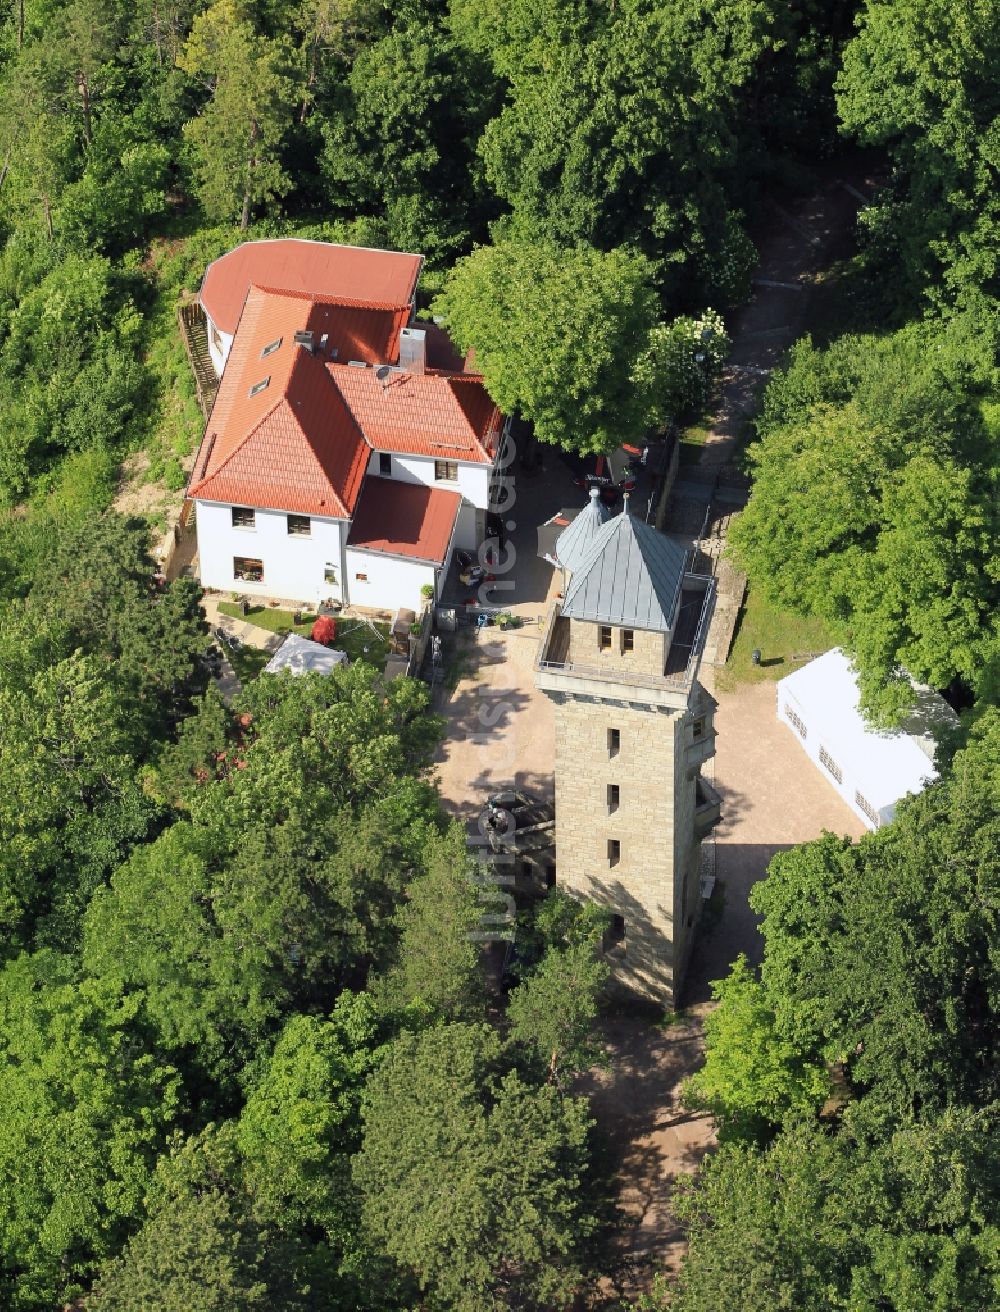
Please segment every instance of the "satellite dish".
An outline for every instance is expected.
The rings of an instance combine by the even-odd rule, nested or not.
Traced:
[[[390,366],[383,364],[375,369],[375,375],[385,389],[386,383],[386,379],[390,376],[391,370]]]

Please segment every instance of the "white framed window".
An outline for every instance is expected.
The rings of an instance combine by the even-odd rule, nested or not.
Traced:
[[[612,638],[613,636],[612,627],[607,625],[598,625],[598,632],[599,650],[610,650],[612,646]]]
[[[819,757],[821,763],[840,785],[843,781],[843,774],[841,769],[827,751],[825,747],[820,746]]]
[[[635,645],[635,639],[634,630],[630,629],[623,629],[621,632],[621,647],[622,653],[633,652]]]
[[[231,511],[232,519],[232,527],[247,530],[255,530],[256,525],[255,518],[255,509],[247,507],[237,507],[233,506]]]
[[[239,581],[259,583],[264,581],[263,563],[260,559],[235,557],[233,564],[234,579]]]
[[[445,460],[435,460],[434,465],[434,475],[435,481],[446,481],[453,482],[458,480],[458,467],[457,462]]]
[[[307,537],[311,536],[311,520],[308,515],[290,514],[287,517],[287,534],[290,536],[303,537]]]
[[[784,708],[786,718],[795,728],[804,741],[807,737],[807,729],[805,723],[798,714],[794,711],[790,705],[786,704]]]
[[[859,808],[874,825],[877,829],[881,824],[881,818],[878,812],[875,808],[860,792],[856,790],[855,795],[855,801]]]

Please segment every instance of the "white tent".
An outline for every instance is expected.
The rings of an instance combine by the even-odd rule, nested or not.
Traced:
[[[910,793],[918,793],[938,775],[933,763],[936,731],[956,718],[938,693],[914,685],[914,710],[898,730],[880,731],[867,726],[860,712],[858,688],[852,664],[840,649],[833,649],[777,683],[777,715],[796,735],[806,753],[854,811],[871,830],[892,820],[897,802]]]
[[[347,660],[347,654],[340,650],[332,649],[290,632],[262,672],[275,674],[287,669],[294,675],[313,673],[329,674],[337,665]]]

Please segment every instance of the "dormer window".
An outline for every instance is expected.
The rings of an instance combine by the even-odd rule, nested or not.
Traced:
[[[252,397],[258,394],[267,388],[270,382],[270,376],[267,377],[253,385],[249,390],[248,396]]]
[[[282,344],[283,338],[279,337],[279,338],[271,342],[264,347],[261,352],[261,358],[264,358],[272,354],[279,349]]]

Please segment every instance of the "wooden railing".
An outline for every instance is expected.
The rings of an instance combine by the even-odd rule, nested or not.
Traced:
[[[178,324],[187,357],[193,373],[199,405],[207,423],[217,393],[219,382],[210,356],[206,320],[201,305],[195,300],[179,303],[177,311]]]

